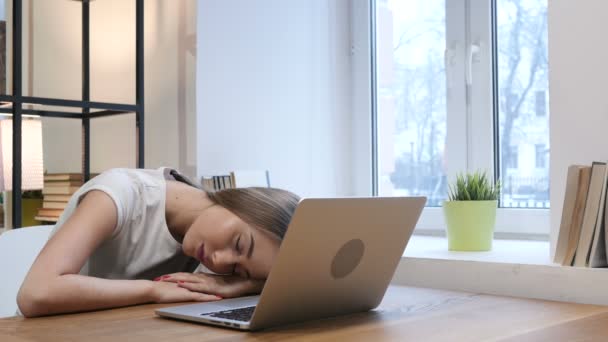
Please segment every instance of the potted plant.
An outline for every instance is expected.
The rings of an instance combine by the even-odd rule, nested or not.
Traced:
[[[488,178],[485,172],[475,171],[477,172],[457,175],[456,182],[449,185],[448,200],[443,203],[443,209],[447,227],[448,249],[455,251],[491,251],[498,199],[500,192],[500,181],[494,182]]]

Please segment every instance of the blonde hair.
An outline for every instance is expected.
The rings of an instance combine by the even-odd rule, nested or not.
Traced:
[[[213,203],[221,206],[227,209],[247,223],[255,227],[266,230],[282,240],[287,230],[291,218],[300,199],[300,197],[289,191],[275,188],[250,187],[248,188],[238,188],[226,189],[213,192],[206,191],[207,196]]]

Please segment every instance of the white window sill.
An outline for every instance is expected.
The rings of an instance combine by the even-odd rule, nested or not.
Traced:
[[[492,250],[487,252],[463,252],[449,251],[448,246],[447,239],[443,237],[412,235],[403,256],[413,258],[443,259],[452,260],[463,260],[483,262],[494,262],[520,264],[551,265],[550,256],[550,245],[548,241],[508,240],[495,239],[493,242]]]
[[[605,288],[608,283],[608,269],[594,268],[564,267],[550,262],[549,241],[505,240],[494,239],[492,252],[458,252],[448,251],[446,238],[414,235],[410,240],[393,278],[393,283],[399,285],[436,288],[477,293],[580,303],[608,305],[608,292]]]

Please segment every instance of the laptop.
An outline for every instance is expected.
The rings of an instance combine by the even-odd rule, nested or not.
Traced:
[[[375,197],[371,198],[302,198],[296,209],[264,287],[260,295],[228,299],[212,302],[166,307],[155,311],[158,316],[202,323],[243,330],[257,330],[287,324],[343,315],[371,310],[379,305],[386,291],[426,202],[426,197]]]

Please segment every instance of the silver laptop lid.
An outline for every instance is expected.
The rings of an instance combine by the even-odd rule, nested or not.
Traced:
[[[250,325],[252,330],[278,325],[369,310],[376,307],[380,303],[426,202],[426,197],[399,197],[375,198],[345,198],[303,199],[298,205],[269,276]]]

